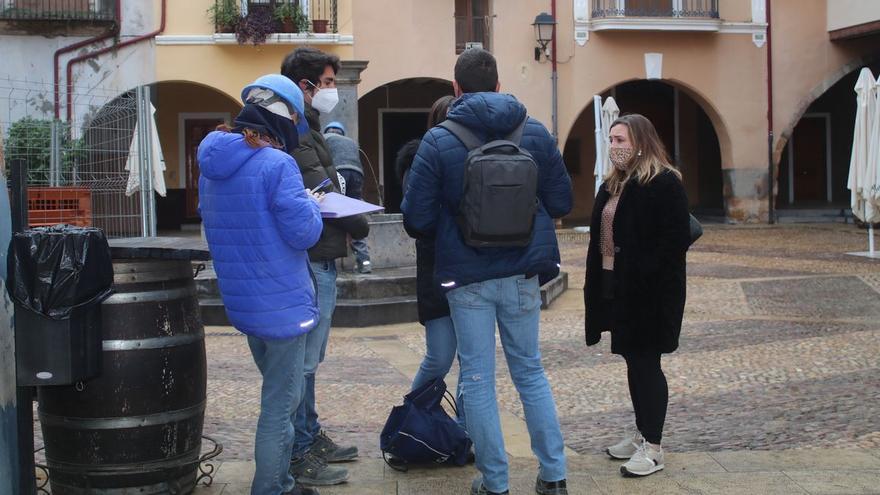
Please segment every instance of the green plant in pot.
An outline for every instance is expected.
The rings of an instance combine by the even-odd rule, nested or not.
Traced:
[[[217,32],[228,33],[235,32],[236,28],[240,21],[241,15],[237,0],[216,0],[213,6],[208,9],[209,16],[214,23]]]
[[[282,2],[277,5],[274,12],[275,19],[281,24],[283,32],[292,33],[303,32],[307,32],[309,27],[308,17],[302,11],[298,2]]]

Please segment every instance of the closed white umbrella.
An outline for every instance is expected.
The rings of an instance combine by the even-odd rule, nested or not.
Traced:
[[[603,104],[602,116],[603,120],[603,135],[605,146],[604,154],[603,158],[604,162],[603,169],[603,174],[608,171],[611,166],[609,149],[610,129],[612,124],[619,116],[620,110],[614,98],[612,97],[608,97]]]
[[[870,166],[871,158],[877,159],[877,155],[880,154],[880,143],[872,143],[871,133],[875,130],[876,122],[880,117],[877,113],[877,83],[869,69],[863,67],[855,87],[857,103],[857,109],[854,130],[853,145],[848,182],[848,187],[851,191],[851,205],[853,214],[869,225],[880,220],[880,209],[876,208],[872,192],[872,188],[876,190],[878,182],[876,176],[877,166]],[[869,227],[869,255],[873,255],[874,250],[873,241],[873,229]]]
[[[158,194],[163,197],[167,195],[164,173],[166,169],[155,119],[155,114],[156,110],[154,106],[150,105],[151,116],[152,120],[150,127],[151,129],[150,144],[151,172],[153,189]],[[128,158],[125,166],[125,170],[129,171],[129,176],[126,191],[126,196],[130,196],[141,189],[140,176],[138,172],[138,160],[141,154],[138,141],[139,127],[136,123],[134,130]]]
[[[601,96],[594,95],[594,126],[596,157],[594,169],[595,182],[594,195],[597,195],[604,175],[604,154],[607,147],[603,133],[602,116],[602,103]]]
[[[870,127],[868,138],[868,160],[866,170],[866,180],[862,187],[865,191],[867,210],[871,213],[866,215],[866,222],[875,223],[880,222],[880,77],[874,83],[869,101],[869,115],[868,120]]]

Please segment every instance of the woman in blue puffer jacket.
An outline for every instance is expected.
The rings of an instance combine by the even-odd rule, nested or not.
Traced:
[[[281,75],[266,75],[242,91],[244,107],[235,120],[233,128],[222,127],[208,135],[199,146],[198,156],[201,172],[199,183],[200,210],[222,297],[230,322],[246,336],[255,362],[263,377],[260,415],[257,426],[255,446],[256,471],[251,490],[251,494],[268,495],[317,493],[298,484],[288,470],[294,436],[291,414],[301,402],[304,375],[305,337],[319,319],[314,286],[309,271],[307,250],[317,242],[323,229],[318,203],[321,198],[304,188],[297,164],[287,152],[298,147],[298,128],[307,133],[302,93],[293,82]]]

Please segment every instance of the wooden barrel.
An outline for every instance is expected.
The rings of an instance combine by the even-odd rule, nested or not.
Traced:
[[[180,494],[194,490],[200,452],[206,394],[206,360],[203,328],[190,261],[172,260],[114,260],[114,294],[102,304],[102,371],[97,378],[72,386],[41,387],[38,392],[38,408],[53,495],[94,493],[119,495]]]

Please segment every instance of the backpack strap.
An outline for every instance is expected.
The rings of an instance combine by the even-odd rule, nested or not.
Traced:
[[[527,115],[514,130],[508,135],[507,140],[512,142],[519,146],[524,132],[524,128],[528,120],[528,115]]]
[[[469,151],[478,148],[484,144],[470,129],[463,125],[450,120],[446,120],[437,125],[448,130],[460,140]],[[525,126],[528,121],[527,115],[520,123],[505,139],[519,145],[523,135]]]
[[[472,131],[465,126],[456,122],[450,120],[446,120],[437,125],[444,128],[445,128],[459,139],[469,151],[477,148],[485,144]]]

